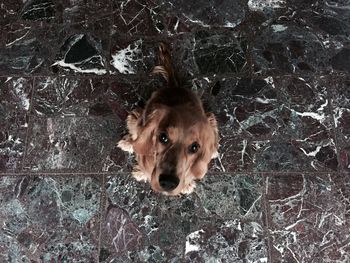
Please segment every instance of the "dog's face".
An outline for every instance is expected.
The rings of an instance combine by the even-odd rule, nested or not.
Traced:
[[[187,108],[182,107],[174,108],[161,107],[156,109],[150,116],[138,137],[133,146],[136,154],[153,156],[153,167],[151,179],[151,186],[153,190],[171,195],[177,195],[192,181],[203,177],[207,171],[208,164],[212,158],[216,155],[218,146],[218,138],[216,122],[214,115],[210,114],[206,115],[202,112],[196,113]]]

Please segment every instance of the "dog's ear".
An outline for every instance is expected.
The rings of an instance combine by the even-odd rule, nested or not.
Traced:
[[[213,139],[211,143],[213,145],[210,145],[212,154],[211,157],[211,159],[216,158],[218,157],[219,139],[219,137],[217,123],[215,116],[213,113],[206,113],[208,121],[209,124],[212,129],[213,135]]]
[[[146,116],[144,117],[144,121],[142,125],[141,130],[138,137],[137,138],[133,143],[133,149],[136,154],[143,155],[154,155],[154,154],[156,150],[155,146],[156,142],[155,143],[156,138],[155,134],[159,125],[160,120],[161,121],[162,117],[165,113],[164,109],[160,108],[156,108],[158,109],[155,109]]]
[[[202,154],[198,155],[191,169],[191,172],[194,178],[198,179],[202,179],[206,173],[208,169],[208,165],[211,159],[216,158],[218,155],[219,138],[218,131],[217,122],[215,117],[213,113],[208,113],[206,114],[209,126],[208,128],[202,131],[206,133],[205,138],[205,143],[203,146],[204,150]]]

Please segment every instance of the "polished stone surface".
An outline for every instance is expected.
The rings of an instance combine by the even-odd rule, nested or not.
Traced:
[[[350,77],[350,2],[325,0],[241,0],[235,1],[93,0],[7,0],[0,3],[0,262],[281,262],[350,262]],[[190,196],[168,197],[153,193],[148,185],[133,180],[130,175],[134,162],[133,157],[117,148],[115,144],[126,133],[125,119],[129,111],[144,104],[153,92],[165,83],[158,77],[149,75],[156,62],[158,41],[167,42],[171,47],[175,65],[187,86],[199,94],[207,110],[214,112],[217,117],[221,139],[219,157],[211,162],[209,173]]]

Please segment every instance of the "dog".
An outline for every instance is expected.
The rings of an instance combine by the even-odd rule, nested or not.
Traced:
[[[160,74],[167,82],[166,86],[153,93],[143,109],[134,110],[128,116],[126,121],[129,134],[118,142],[118,147],[125,151],[135,154],[137,164],[134,168],[132,175],[136,180],[149,182],[154,191],[169,195],[190,194],[195,187],[196,181],[202,179],[207,172],[209,162],[218,155],[218,146],[219,138],[216,118],[213,113],[206,113],[198,96],[190,90],[180,86],[172,64],[170,53],[166,44],[162,43],[159,46],[159,55],[160,65],[154,67],[153,74]]]

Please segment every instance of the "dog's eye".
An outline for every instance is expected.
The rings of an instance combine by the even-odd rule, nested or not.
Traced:
[[[169,141],[169,139],[166,133],[165,132],[161,132],[159,135],[159,137],[158,137],[160,142],[163,144],[167,144]]]
[[[197,142],[192,143],[189,147],[189,152],[191,153],[195,153],[199,150],[200,146]]]

